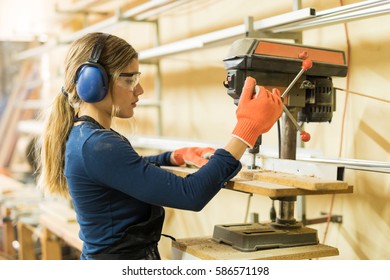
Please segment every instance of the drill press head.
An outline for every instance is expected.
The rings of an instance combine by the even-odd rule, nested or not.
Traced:
[[[246,77],[251,76],[256,79],[257,84],[264,86],[268,89],[277,88],[282,92],[286,89],[300,70],[302,65],[302,59],[301,55],[304,53],[312,60],[314,65],[301,76],[297,82],[289,92],[283,103],[288,107],[295,107],[301,109],[298,114],[298,120],[304,122],[330,122],[336,108],[335,103],[335,91],[333,87],[332,77],[345,77],[347,74],[347,67],[344,52],[342,51],[269,41],[251,38],[246,38],[235,41],[232,45],[227,57],[224,61],[225,69],[227,69],[227,76],[224,82],[228,95],[234,99],[234,102],[237,106]]]

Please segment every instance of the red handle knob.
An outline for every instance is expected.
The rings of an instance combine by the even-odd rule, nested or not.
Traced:
[[[303,130],[300,134],[301,139],[303,142],[307,142],[310,141],[311,137],[312,136],[308,133],[304,131]]]
[[[306,59],[302,61],[302,69],[304,69],[306,71],[312,67],[313,63],[310,59]]]
[[[308,52],[306,51],[304,51],[298,54],[298,58],[303,59],[307,59],[308,57]]]

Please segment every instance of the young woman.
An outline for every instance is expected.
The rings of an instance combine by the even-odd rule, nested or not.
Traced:
[[[160,259],[157,245],[160,238],[164,217],[164,206],[195,211],[200,211],[230,179],[236,175],[241,168],[240,159],[248,146],[253,146],[258,136],[271,128],[282,112],[282,104],[278,90],[270,92],[261,87],[259,93],[255,95],[255,79],[247,77],[237,110],[237,123],[225,147],[215,151],[207,148],[185,148],[153,156],[143,157],[137,154],[127,139],[110,128],[113,117],[124,118],[131,118],[143,89],[139,81],[140,76],[137,52],[124,40],[113,35],[102,33],[90,33],[75,41],[71,46],[65,62],[65,82],[61,93],[56,96],[42,136],[40,177],[39,184],[46,192],[71,198],[80,228],[79,236],[83,242],[81,259]],[[162,169],[157,165],[181,165],[187,161],[197,162],[201,168],[190,176],[182,178]],[[209,160],[202,158],[209,153],[213,153]]]

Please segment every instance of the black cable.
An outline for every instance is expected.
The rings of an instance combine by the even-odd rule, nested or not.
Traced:
[[[161,233],[161,236],[167,237],[168,238],[172,240],[172,241],[176,241],[176,238],[170,235]]]
[[[274,200],[272,200],[272,205],[270,211],[270,220],[273,222],[275,222],[277,217],[276,208],[275,210]]]

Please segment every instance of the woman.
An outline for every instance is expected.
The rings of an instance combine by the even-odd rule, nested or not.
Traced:
[[[160,259],[157,244],[160,238],[164,217],[164,206],[195,211],[200,211],[230,179],[236,175],[242,167],[239,160],[248,146],[252,146],[260,134],[267,132],[281,115],[282,105],[279,92],[275,90],[271,93],[260,86],[260,93],[254,96],[255,82],[253,78],[247,78],[237,110],[237,124],[234,129],[231,138],[223,149],[214,150],[206,148],[185,148],[148,157],[142,157],[137,154],[127,139],[110,128],[113,117],[124,118],[131,118],[143,89],[139,81],[140,76],[137,52],[124,40],[112,35],[101,33],[90,33],[77,40],[71,46],[65,63],[65,82],[61,93],[56,97],[44,130],[41,151],[40,185],[46,192],[72,198],[80,229],[79,235],[83,243],[81,259]],[[202,167],[192,175],[182,178],[162,169],[157,165],[181,165],[187,161],[195,162]],[[202,157],[210,152],[214,154],[208,161]]]

